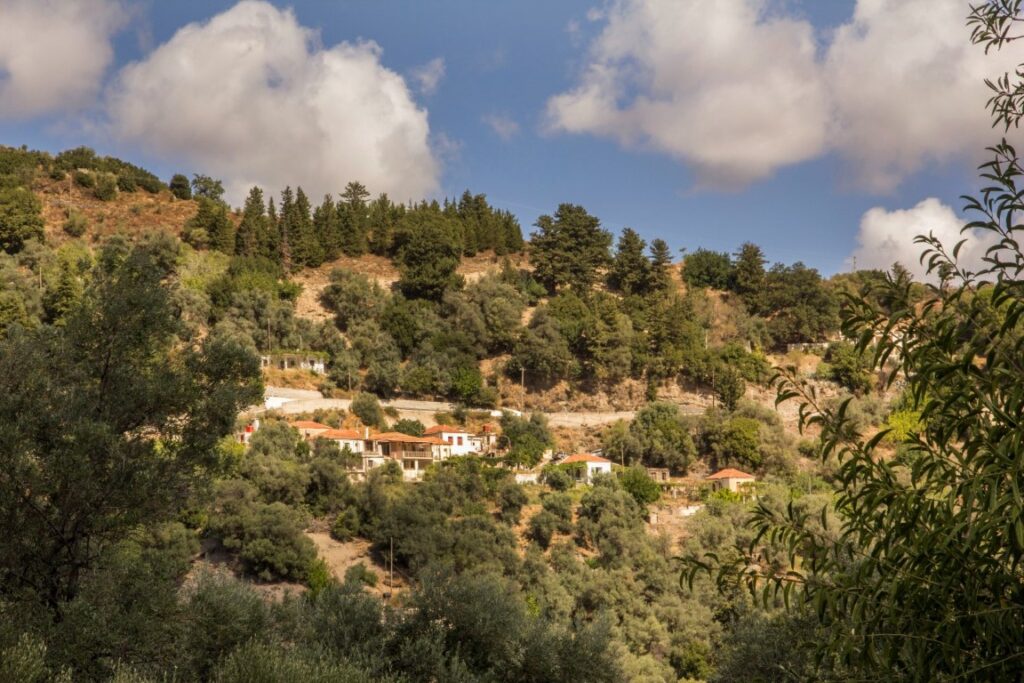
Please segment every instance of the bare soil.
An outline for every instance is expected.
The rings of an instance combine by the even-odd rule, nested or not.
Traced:
[[[332,538],[328,533],[320,531],[309,531],[305,534],[316,545],[318,554],[325,562],[338,581],[343,581],[345,573],[352,566],[362,563],[378,577],[376,586],[366,588],[372,593],[380,597],[385,597],[391,592],[388,585],[388,574],[386,565],[382,563],[371,553],[369,541],[358,538],[343,543]],[[394,594],[399,594],[408,588],[407,580],[397,570],[394,574],[395,583]]]

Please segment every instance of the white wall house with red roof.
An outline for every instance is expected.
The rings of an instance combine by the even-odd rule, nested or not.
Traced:
[[[559,464],[578,464],[582,466],[576,469],[577,475],[577,481],[590,484],[596,475],[603,474],[610,475],[612,471],[612,462],[602,457],[588,453],[578,453],[580,454],[571,455]]]
[[[442,424],[427,428],[423,436],[437,438],[451,447],[451,456],[461,456],[480,452],[480,442],[468,431],[460,427]]]

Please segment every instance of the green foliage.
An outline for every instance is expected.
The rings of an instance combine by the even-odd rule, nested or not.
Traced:
[[[629,432],[634,440],[628,445],[619,445],[619,448],[629,448],[620,459],[628,464],[637,461],[647,466],[658,467],[666,467],[678,472],[685,472],[696,451],[687,425],[675,404],[660,402],[655,402],[647,405],[637,413],[629,428]]]
[[[41,202],[29,189],[17,187],[15,188],[0,188],[0,249],[9,254],[14,254],[22,250],[26,242],[32,239],[42,240],[44,223],[41,214]]]
[[[720,423],[715,423],[706,428],[702,436],[705,448],[712,454],[719,469],[732,465],[754,467],[761,465],[763,458],[761,451],[760,422],[752,418],[736,416]]]
[[[452,223],[443,214],[425,211],[407,213],[399,229],[402,235],[396,259],[401,275],[398,285],[404,295],[410,299],[422,298],[439,302],[447,291],[460,289],[463,284],[463,277],[457,274],[461,251]]]
[[[68,208],[66,211],[67,218],[63,226],[64,232],[72,237],[82,237],[88,228],[88,221],[82,213],[72,208]]]
[[[118,177],[109,173],[99,173],[96,177],[93,189],[93,195],[98,199],[102,201],[110,201],[117,197],[118,189]]]
[[[347,508],[337,515],[331,525],[330,530],[331,537],[339,541],[346,542],[350,540],[360,532],[360,522],[358,512],[355,508]]]
[[[546,417],[540,413],[534,413],[527,419],[506,411],[502,416],[500,423],[503,437],[507,440],[509,450],[507,458],[511,462],[531,467],[539,462],[545,450],[553,446],[553,437],[547,425]]]
[[[705,287],[720,290],[728,289],[733,276],[733,267],[729,254],[722,252],[716,252],[700,248],[685,257],[682,274],[684,280],[689,286],[700,288]]]
[[[350,411],[359,418],[362,423],[367,426],[381,428],[385,426],[384,414],[377,397],[372,394],[361,392],[355,396],[350,405]]]
[[[609,250],[612,239],[611,234],[600,227],[600,221],[581,206],[569,204],[560,204],[553,217],[548,215],[541,216],[536,223],[539,232],[533,233],[530,245],[530,256],[534,269],[534,277],[552,293],[561,287],[568,286],[581,293],[587,293],[597,281],[599,276],[598,271],[610,263]]]
[[[282,502],[264,503],[252,500],[249,496],[243,495],[224,500],[221,507],[211,519],[209,532],[219,539],[224,547],[237,553],[244,570],[251,575],[263,580],[283,579],[295,581],[305,581],[312,562],[316,556],[314,544],[302,534],[306,522],[305,515]]]
[[[734,410],[745,392],[745,383],[740,371],[730,366],[723,365],[714,375],[714,386],[717,397],[725,408],[729,410]]]
[[[344,577],[344,582],[372,587],[376,586],[378,582],[378,575],[368,568],[365,563],[359,562],[349,567],[346,571]]]
[[[423,423],[418,420],[406,419],[400,419],[392,426],[392,430],[413,436],[422,437],[425,431],[425,427]]]
[[[660,486],[649,475],[644,467],[634,466],[620,472],[618,479],[621,486],[627,492],[642,506],[646,506],[657,501],[661,494]]]
[[[188,200],[192,199],[192,192],[191,185],[187,177],[183,174],[175,174],[171,179],[168,185],[170,191],[178,200]]]
[[[337,326],[342,330],[347,330],[352,323],[378,317],[389,300],[382,288],[375,282],[370,281],[367,277],[341,268],[335,268],[330,275],[330,282],[322,292],[320,298],[325,307],[334,313]]]
[[[223,203],[222,200],[224,190],[222,181],[200,174],[194,174],[191,183],[192,196],[197,200],[205,199],[215,203]]]
[[[823,362],[819,367],[817,374],[823,378],[833,381],[857,395],[867,394],[873,388],[874,380],[869,370],[870,360],[869,355],[858,352],[854,345],[848,342],[837,342],[829,345]]]
[[[7,534],[0,543],[0,571],[6,596],[33,596],[57,614],[78,593],[82,574],[96,559],[96,553],[132,529],[169,518],[216,461],[216,442],[233,428],[237,410],[258,400],[262,393],[256,359],[236,345],[212,339],[200,347],[174,350],[176,320],[164,282],[171,268],[157,242],[127,250],[112,246],[102,253],[79,305],[64,320],[64,325],[10,334],[0,344],[0,365],[5,384],[0,405],[0,422],[12,426],[0,435],[2,468],[17,476],[0,480],[0,516],[16,522],[19,533]]]
[[[526,494],[521,486],[511,481],[507,481],[498,489],[497,496],[497,500],[500,518],[505,522],[509,524],[518,524],[521,511],[528,501]]]

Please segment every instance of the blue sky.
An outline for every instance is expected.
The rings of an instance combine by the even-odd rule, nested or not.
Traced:
[[[909,258],[907,244],[924,220],[954,221],[960,195],[973,189],[977,152],[992,135],[984,128],[983,95],[962,117],[936,123],[915,145],[883,144],[877,152],[865,152],[874,109],[858,108],[878,92],[855,93],[865,79],[841,80],[859,69],[874,73],[869,62],[886,34],[885,17],[865,16],[854,25],[855,2],[843,0],[724,1],[736,11],[729,25],[752,43],[769,38],[765,25],[783,20],[781,46],[756,49],[731,67],[718,57],[711,77],[698,72],[677,79],[676,59],[682,72],[703,60],[700,44],[710,29],[684,17],[664,31],[635,17],[642,12],[674,12],[691,1],[633,0],[604,4],[596,0],[485,2],[477,0],[400,1],[320,0],[277,4],[293,10],[295,23],[320,35],[310,52],[367,39],[378,44],[377,66],[404,79],[413,105],[426,114],[429,150],[417,148],[437,196],[455,196],[467,187],[517,214],[527,233],[539,214],[552,212],[560,201],[583,204],[613,232],[630,225],[647,238],[664,237],[675,249],[703,247],[732,251],[745,240],[760,243],[771,261],[804,261],[828,274],[845,270],[862,236],[859,265],[879,265]],[[200,1],[117,3],[89,0],[108,10],[113,19],[93,32],[113,49],[107,63],[91,72],[97,87],[73,108],[42,105],[13,115],[0,107],[0,143],[56,150],[83,143],[139,162],[166,177],[175,171],[208,172],[202,150],[188,151],[187,136],[156,143],[166,128],[152,112],[143,112],[138,134],[123,136],[117,131],[129,97],[145,98],[119,81],[123,66],[146,61],[184,26],[231,11],[235,3]],[[757,63],[792,64],[798,84],[807,68],[821,81],[797,114],[824,102],[808,127],[820,126],[822,135],[770,154],[766,169],[751,179],[732,159],[721,171],[721,151],[733,133],[715,126],[715,111],[694,114],[693,122],[727,138],[709,149],[699,138],[676,143],[671,137],[672,118],[690,120],[689,101],[718,87],[707,79],[765,82],[787,72],[752,74]],[[953,85],[936,86],[892,106],[878,132],[899,141],[901,125],[913,130],[942,97],[960,105],[985,91],[957,85],[976,81],[976,57],[966,54],[945,67],[956,72]],[[773,117],[794,115],[771,104],[778,91],[745,101],[735,135],[753,135],[751,147],[772,143],[779,130]],[[616,85],[600,84],[621,99],[617,110],[595,113],[602,98],[577,97],[554,124],[550,100],[588,84],[586,73],[594,64],[617,69]],[[881,88],[923,88],[926,78],[906,55],[880,55]],[[627,35],[638,27],[661,34],[650,46],[602,47],[600,38]],[[162,117],[181,103],[189,126],[203,125],[202,109],[215,91],[189,103],[187,94],[163,105]],[[669,115],[655,121],[629,108],[631,99],[644,95],[665,100]],[[418,86],[417,69],[440,58],[445,69],[431,93]],[[966,3],[890,0],[906,11],[949,5],[954,19],[966,14]],[[17,18],[28,11],[22,0],[0,0],[0,17]],[[814,41],[813,56],[787,52],[803,31]],[[949,40],[967,43],[963,27],[947,20]],[[928,198],[935,198],[947,213],[914,212]],[[841,26],[855,27],[843,40],[849,51],[831,50]],[[0,91],[13,62],[0,47]],[[220,126],[235,129],[246,110],[234,108]],[[342,107],[332,119],[339,126],[360,126]],[[516,129],[503,137],[487,122],[497,118]],[[670,84],[668,92],[634,73],[644,72]],[[850,140],[833,143],[835,119]],[[878,170],[905,163],[894,179]],[[236,167],[247,182],[248,161],[240,158]],[[113,91],[122,94],[120,109],[112,115]],[[211,78],[231,79],[230,70],[213,70]],[[700,3],[705,14],[719,11],[718,3]],[[680,54],[673,45],[689,42],[696,46]],[[753,130],[763,123],[768,127],[758,138]],[[872,209],[875,223],[861,224]],[[350,178],[337,177],[334,192]],[[344,156],[344,144],[328,153]],[[910,68],[888,67],[903,60]],[[301,118],[282,125],[303,126]],[[842,94],[820,94],[841,87]]]

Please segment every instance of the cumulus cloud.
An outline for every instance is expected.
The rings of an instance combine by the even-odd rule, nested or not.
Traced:
[[[492,113],[488,114],[483,117],[483,122],[491,128],[498,137],[507,142],[519,133],[520,125],[515,120],[505,115]]]
[[[546,109],[551,130],[598,135],[671,155],[695,169],[704,184],[739,185],[767,177],[778,169],[835,151],[848,164],[857,183],[873,191],[891,191],[908,175],[929,164],[977,155],[994,138],[985,106],[987,91],[983,78],[997,76],[1024,61],[1024,44],[1012,43],[1002,51],[986,56],[980,47],[971,45],[965,22],[967,7],[961,0],[858,0],[852,18],[829,35],[816,34],[811,24],[781,14],[786,5],[765,0],[718,0],[711,12],[701,0],[612,0],[603,14],[604,29],[590,46],[586,65],[573,89],[550,98]]]
[[[245,1],[204,23],[188,24],[142,61],[124,67],[109,93],[110,130],[121,138],[225,180],[229,201],[239,203],[249,185],[257,184],[274,191],[289,185],[302,185],[310,196],[339,191],[350,179],[362,182],[374,192],[384,191],[403,198],[429,196],[438,186],[439,165],[431,148],[427,111],[417,106],[403,77],[381,65],[381,50],[374,42],[343,43],[327,48],[320,47],[317,33],[298,24],[293,13],[260,1]]]
[[[813,30],[809,23],[768,14],[760,0],[716,0],[713,12],[700,0],[618,0],[606,9],[606,25],[590,48],[590,60],[576,88],[549,99],[546,113],[551,130],[607,136],[627,146],[645,147],[664,152],[694,167],[703,183],[737,185],[764,178],[780,166],[800,162],[819,154],[824,145],[828,118],[826,90],[819,74]]]
[[[949,206],[934,198],[927,198],[910,209],[889,211],[880,207],[869,209],[862,218],[857,236],[858,246],[848,259],[848,264],[859,269],[872,269],[889,270],[896,262],[908,269],[918,280],[935,282],[936,278],[927,274],[927,267],[919,262],[924,246],[913,242],[918,235],[934,234],[950,252],[960,240],[966,240],[959,254],[958,261],[965,268],[974,270],[980,267],[986,250],[996,242],[993,233],[978,231],[961,232],[964,223]]]
[[[859,0],[851,21],[838,29],[829,48],[824,71],[837,114],[833,137],[844,158],[852,165],[857,181],[875,191],[890,191],[901,179],[931,162],[944,162],[956,157],[975,157],[996,139],[985,105],[990,93],[983,80],[1012,70],[1024,59],[1024,48],[1018,42],[985,56],[983,48],[970,44],[965,21],[968,6],[960,0]]]
[[[56,111],[75,109],[92,103],[113,57],[111,38],[124,24],[128,13],[120,2],[109,0],[78,0],[74,2],[61,2],[57,0],[0,0],[0,118],[24,118]]]
[[[413,80],[417,83],[419,91],[425,95],[430,95],[434,93],[445,76],[446,70],[445,60],[440,57],[432,59],[428,62],[413,69],[411,73]]]

